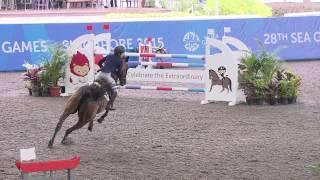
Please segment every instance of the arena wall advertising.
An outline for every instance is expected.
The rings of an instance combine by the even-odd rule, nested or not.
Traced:
[[[53,43],[62,43],[66,48],[76,38],[85,34],[92,33],[98,35],[107,32],[102,28],[106,23],[110,27],[109,31],[112,37],[111,46],[123,45],[129,49],[136,48],[140,42],[146,41],[148,37],[152,37],[152,42],[154,46],[164,46],[170,54],[192,54],[196,55],[205,53],[205,40],[208,28],[215,29],[215,38],[222,40],[226,36],[232,37],[238,39],[253,51],[259,51],[261,48],[260,43],[270,52],[277,50],[277,54],[281,60],[297,60],[320,59],[320,17],[316,16],[310,16],[308,17],[290,17],[268,18],[228,19],[210,19],[188,20],[157,20],[147,21],[109,22],[87,23],[49,23],[45,24],[41,23],[33,24],[0,24],[0,71],[10,71],[23,70],[22,64],[26,61],[38,64],[48,55],[48,48]],[[169,61],[186,62],[191,60],[169,59]],[[93,27],[92,31],[88,32],[86,27],[90,23]],[[104,46],[108,43],[100,42],[97,46]],[[202,60],[194,60],[200,62]]]

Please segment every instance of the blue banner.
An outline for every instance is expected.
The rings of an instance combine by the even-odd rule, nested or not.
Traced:
[[[80,36],[89,33],[99,34],[108,32],[103,28],[106,23],[109,25],[112,38],[111,46],[123,45],[129,49],[136,48],[139,42],[145,41],[148,37],[152,37],[152,42],[154,46],[163,45],[170,54],[205,54],[205,40],[208,29],[213,29],[215,38],[221,39],[225,36],[229,36],[237,39],[244,43],[248,48],[255,52],[261,50],[260,42],[270,52],[280,49],[277,54],[281,60],[297,60],[320,59],[320,17],[314,16],[311,17],[292,17],[270,18],[230,19],[184,20],[170,20],[166,21],[162,20],[150,21],[90,23],[93,27],[92,31],[88,32],[86,28],[89,23],[59,23],[37,24],[0,24],[0,71],[11,71],[24,69],[21,65],[26,61],[33,63],[39,63],[45,58],[48,53],[48,46],[52,43],[57,42],[62,43],[66,48],[75,39]],[[234,48],[231,43],[230,47]]]

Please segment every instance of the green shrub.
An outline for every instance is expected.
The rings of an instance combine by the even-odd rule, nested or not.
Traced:
[[[145,5],[145,7],[155,7],[155,0],[146,0]]]
[[[62,45],[53,45],[53,46],[49,48],[50,56],[49,58],[44,61],[44,63],[43,67],[45,71],[44,76],[45,74],[46,81],[46,85],[53,86],[51,87],[56,87],[58,83],[59,78],[64,77],[64,72],[63,68],[69,57],[68,56],[66,51]]]
[[[233,1],[227,0],[219,0],[219,14],[222,15],[254,15],[267,16],[271,16],[272,14],[272,9],[264,4],[262,1],[258,0],[231,0]],[[208,0],[207,2],[207,6],[208,6],[210,10],[210,14],[214,14],[215,4],[214,5],[215,0]]]
[[[288,95],[289,85],[289,81],[285,79],[284,79],[280,81],[279,84],[279,93],[280,97],[288,97],[289,93]]]
[[[271,16],[272,14],[272,9],[259,0],[219,0],[219,15],[250,15]],[[194,15],[209,15],[207,14],[214,15],[215,13],[215,0],[207,0],[207,3],[203,5],[202,4],[198,4],[198,0],[175,0],[177,1],[169,0],[163,0],[159,2],[166,8],[172,9],[175,11],[192,13],[192,4],[195,5],[193,11]]]

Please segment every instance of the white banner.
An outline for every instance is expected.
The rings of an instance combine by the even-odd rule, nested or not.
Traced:
[[[75,39],[70,45],[68,49],[68,52],[71,58],[69,62],[67,63],[66,68],[66,75],[65,80],[66,94],[73,94],[77,89],[94,81],[95,73],[98,67],[98,62],[96,62],[111,51],[111,33],[102,33],[97,35],[91,34],[85,34]]]
[[[241,101],[240,97],[242,96],[243,92],[238,89],[238,65],[242,56],[249,50],[243,42],[238,39],[233,37],[225,36],[221,40],[215,39],[215,33],[214,29],[208,29],[208,37],[206,41],[206,58],[205,60],[206,66],[204,75],[206,83],[205,92],[205,100],[200,103],[205,104],[211,101],[225,101],[229,102],[229,105],[234,105],[240,101]],[[220,53],[211,54],[211,48],[216,48],[220,50]],[[228,45],[232,45],[234,47],[238,49],[232,50]],[[229,31],[231,30],[225,27],[225,31]]]
[[[127,79],[130,84],[130,81],[138,81],[167,82],[188,83],[192,83],[203,84],[205,83],[204,76],[204,71],[202,70],[187,70],[167,69],[134,69],[132,68],[128,70]]]

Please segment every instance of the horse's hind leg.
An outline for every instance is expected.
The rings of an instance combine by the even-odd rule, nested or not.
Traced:
[[[91,123],[93,121],[96,114],[96,110],[97,108],[93,106],[87,105],[88,106],[83,106],[79,109],[78,113],[79,119],[77,123],[73,126],[71,128],[67,129],[64,137],[62,141],[62,144],[65,144],[66,142],[67,136],[73,131],[81,128],[86,124],[89,122]],[[92,108],[93,109],[88,109],[88,107]]]
[[[55,127],[55,131],[51,139],[48,144],[48,148],[49,147],[51,148],[53,145],[55,137],[58,132],[61,128],[64,121],[70,114],[69,112],[62,112],[64,113],[60,116],[59,121],[57,124],[56,129]]]
[[[92,120],[89,124],[88,129],[91,133],[93,129],[93,122]]]
[[[221,94],[224,90],[225,88],[222,84],[222,90],[220,92]]]
[[[101,123],[103,122],[105,117],[108,115],[109,109],[107,106],[105,113],[97,120],[100,124]]]

